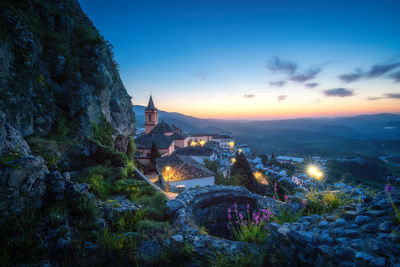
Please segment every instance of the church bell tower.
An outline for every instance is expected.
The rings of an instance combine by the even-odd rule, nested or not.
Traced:
[[[151,94],[149,100],[148,105],[145,110],[145,132],[146,134],[151,132],[151,131],[158,123],[158,112],[155,106]]]

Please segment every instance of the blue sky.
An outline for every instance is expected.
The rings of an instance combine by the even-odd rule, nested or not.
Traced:
[[[317,116],[331,116],[364,113],[389,112],[400,112],[400,1],[300,1],[203,1],[114,1],[80,0],[83,9],[104,37],[113,44],[115,56],[120,65],[122,79],[135,104],[146,104],[150,91],[154,97],[156,105],[161,109],[180,112],[201,117],[236,118],[269,118]]]

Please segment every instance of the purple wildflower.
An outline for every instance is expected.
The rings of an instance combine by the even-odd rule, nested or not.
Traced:
[[[227,223],[227,229],[230,230],[231,228],[229,223]]]
[[[228,213],[231,213],[231,209],[229,207],[227,210]]]
[[[276,200],[276,198],[277,197],[273,196],[273,199]]]
[[[285,203],[287,201],[288,197],[286,194],[284,195]]]
[[[388,193],[392,192],[395,188],[395,187],[389,184],[386,184],[385,189],[386,192]]]
[[[239,211],[239,216],[240,220],[243,220],[243,216]]]
[[[246,206],[247,209],[251,208],[250,207],[249,203],[247,203]]]
[[[228,214],[228,220],[230,221],[232,217],[231,214]]]

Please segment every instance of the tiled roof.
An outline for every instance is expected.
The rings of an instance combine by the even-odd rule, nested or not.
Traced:
[[[174,131],[170,125],[166,123],[162,120],[163,121],[159,123],[152,129],[151,133],[165,133],[174,132]]]
[[[156,108],[153,101],[151,94],[150,97],[148,105],[145,110],[147,111],[152,110],[156,110]]]
[[[135,144],[136,144],[138,148],[146,148],[150,149],[152,146],[152,142],[156,143],[156,144],[159,149],[165,149],[170,147],[173,142],[173,139],[163,134],[145,134],[135,139]]]
[[[179,179],[175,179],[172,177],[171,181],[176,180],[188,180],[198,178],[202,178],[215,176],[215,174],[203,165],[199,163],[194,160],[189,156],[179,155],[174,153],[170,156],[162,157],[156,159],[156,164],[161,172],[166,166],[170,166],[174,171],[173,173],[179,173]]]
[[[174,132],[174,134],[173,134],[169,137],[175,140],[182,140],[188,137],[187,136],[187,135],[183,133]]]
[[[230,136],[226,135],[216,135],[215,137],[214,135],[212,139],[234,139]]]
[[[180,155],[193,156],[211,156],[214,152],[214,150],[210,148],[208,148],[197,146],[190,146],[188,147],[180,148],[176,150],[176,153]]]

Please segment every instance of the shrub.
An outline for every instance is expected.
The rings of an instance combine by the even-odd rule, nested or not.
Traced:
[[[92,134],[92,138],[100,144],[107,147],[111,147],[113,146],[113,142],[112,135],[114,130],[111,124],[105,117],[106,116],[102,116],[98,123],[92,122],[91,125]]]
[[[319,192],[315,190],[311,190],[307,195],[307,204],[305,210],[306,214],[319,214],[328,213],[339,207],[339,206],[354,202],[355,201],[351,198],[351,194],[346,194],[340,191],[329,191]]]
[[[128,211],[117,215],[110,223],[110,230],[113,232],[119,233],[119,234],[127,232],[132,232],[137,230],[137,223],[143,219],[146,212],[142,209],[139,210],[135,211]]]
[[[119,167],[123,167],[127,166],[128,162],[128,158],[126,154],[122,153],[123,152],[114,151],[111,155],[111,162],[114,166]]]
[[[169,225],[167,222],[163,222],[151,220],[145,219],[146,220],[139,221],[137,224],[137,229],[140,231],[148,231],[152,232],[157,231]]]
[[[165,217],[166,202],[166,198],[162,193],[158,192],[151,197],[146,197],[138,199],[134,202],[145,207],[146,211],[145,210],[146,218],[149,218],[157,220],[163,220]]]
[[[69,215],[75,220],[77,221],[78,225],[86,227],[90,227],[95,221],[98,215],[98,210],[94,202],[94,200],[85,195],[83,195],[79,198],[75,199],[76,200],[66,202]]]
[[[106,198],[109,194],[109,188],[110,188],[107,184],[102,175],[98,174],[97,174],[90,177],[88,182],[90,186],[92,191],[95,195],[101,199],[102,199]]]
[[[128,160],[132,160],[134,159],[134,155],[136,151],[136,146],[134,142],[134,140],[132,136],[130,136],[129,142],[127,148],[126,154],[128,158]]]

